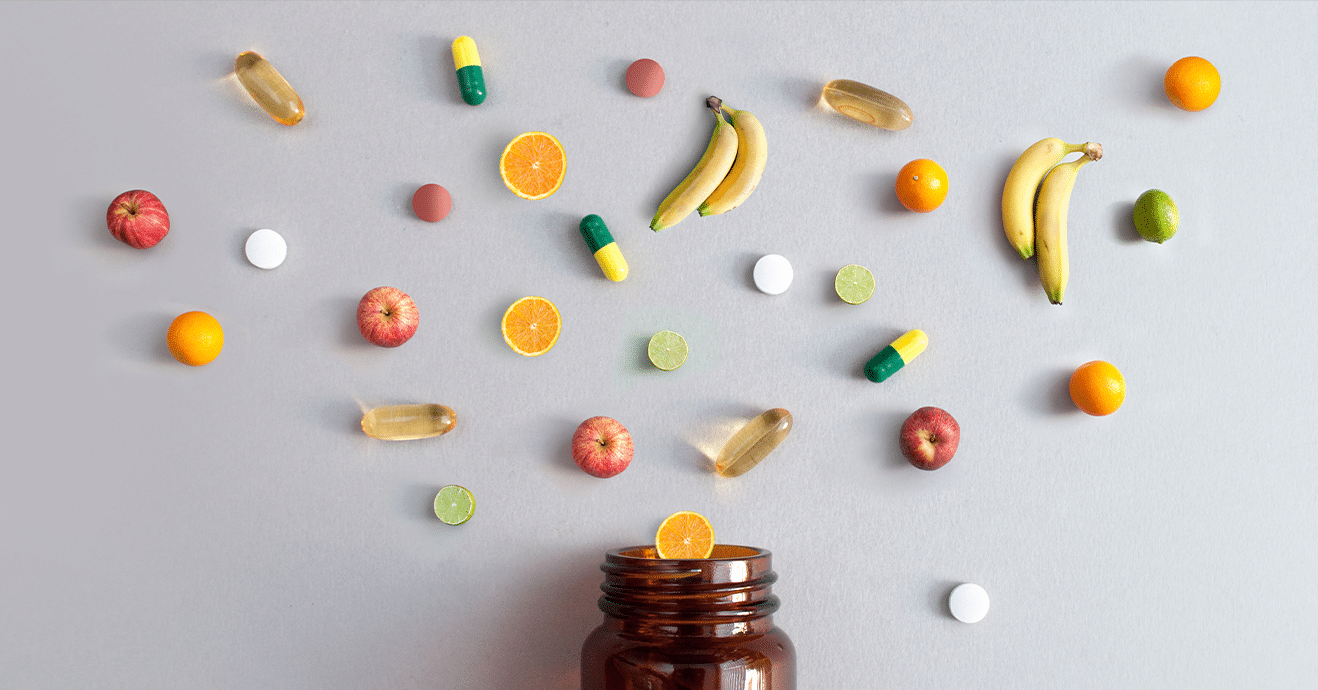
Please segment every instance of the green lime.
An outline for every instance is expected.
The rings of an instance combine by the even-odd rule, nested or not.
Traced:
[[[664,371],[672,371],[682,366],[687,359],[689,352],[687,341],[679,334],[668,329],[654,334],[648,344],[648,357],[654,366]]]
[[[1162,243],[1176,234],[1179,223],[1179,212],[1175,203],[1167,193],[1156,189],[1151,189],[1140,195],[1136,202],[1133,213],[1133,219],[1136,230],[1147,241]]]
[[[442,521],[450,525],[459,525],[464,523],[472,517],[475,503],[473,494],[466,488],[456,485],[442,487],[435,498],[434,509],[436,516]]]
[[[871,271],[864,267],[856,264],[850,264],[839,270],[835,278],[835,291],[841,299],[849,304],[860,304],[868,300],[873,295],[875,288],[875,280]]]

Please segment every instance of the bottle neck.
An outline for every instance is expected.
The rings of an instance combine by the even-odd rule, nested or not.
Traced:
[[[765,550],[735,545],[716,545],[710,558],[682,560],[658,558],[653,546],[629,547],[608,552],[601,568],[606,574],[598,607],[606,614],[606,624],[628,634],[659,637],[701,636],[706,637],[725,637],[748,634],[763,634],[773,629],[772,613],[779,608],[779,599],[771,593],[771,585],[777,578],[771,567],[771,553]]]

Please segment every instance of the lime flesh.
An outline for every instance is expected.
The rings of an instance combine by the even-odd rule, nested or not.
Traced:
[[[682,366],[687,359],[689,351],[687,343],[681,335],[673,331],[665,330],[654,334],[648,344],[647,353],[650,360],[655,367],[664,371],[672,371]]]
[[[1179,224],[1179,212],[1175,203],[1167,193],[1156,189],[1151,189],[1138,196],[1133,213],[1133,220],[1136,230],[1145,240],[1161,244],[1176,234]]]
[[[449,485],[440,489],[434,501],[434,510],[437,517],[448,525],[461,525],[470,519],[474,513],[474,495],[467,489],[457,485]]]
[[[839,270],[835,278],[835,291],[842,300],[849,304],[860,304],[868,300],[873,295],[875,288],[875,280],[871,271],[864,267],[856,264],[850,264]]]

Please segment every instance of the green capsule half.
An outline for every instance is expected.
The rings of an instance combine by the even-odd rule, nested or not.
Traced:
[[[484,81],[480,58],[474,40],[468,36],[460,36],[451,45],[460,92],[465,102],[473,106],[483,103],[486,97],[486,86]]]
[[[927,348],[928,342],[928,336],[921,330],[916,329],[909,331],[881,350],[867,362],[864,369],[865,375],[872,382],[882,382],[898,371]]]
[[[590,214],[583,218],[579,226],[582,236],[606,277],[612,281],[617,282],[625,279],[629,273],[629,268],[626,261],[603,220],[597,214]]]

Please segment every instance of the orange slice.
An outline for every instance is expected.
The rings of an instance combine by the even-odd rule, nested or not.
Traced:
[[[529,296],[515,301],[506,311],[503,317],[501,326],[504,339],[515,352],[527,356],[537,356],[543,354],[552,348],[557,341],[561,328],[561,316],[553,303],[543,297]]]
[[[699,559],[708,558],[714,547],[715,537],[712,525],[705,517],[695,512],[683,511],[672,514],[664,520],[659,528],[655,539],[656,549],[660,558],[669,559]]]
[[[527,132],[516,137],[507,145],[500,159],[500,175],[509,189],[524,199],[535,200],[546,198],[556,192],[562,184],[565,173],[565,152],[559,141],[553,136],[543,132]]]

